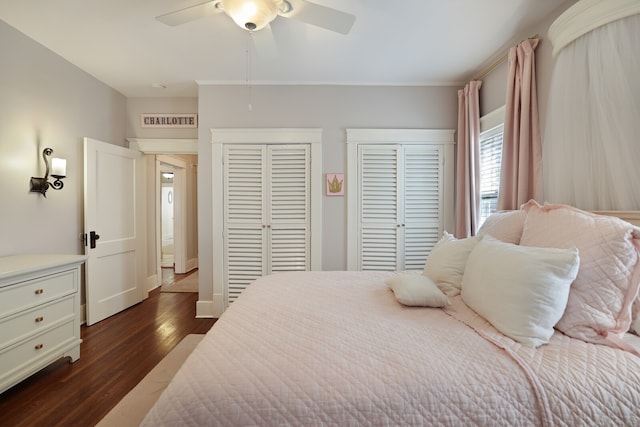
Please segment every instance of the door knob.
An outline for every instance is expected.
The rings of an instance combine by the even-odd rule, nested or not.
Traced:
[[[90,234],[90,247],[91,249],[96,248],[96,242],[100,237],[95,231],[91,231]]]

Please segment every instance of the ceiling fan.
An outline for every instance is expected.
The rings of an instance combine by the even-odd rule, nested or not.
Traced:
[[[343,34],[347,34],[355,21],[354,15],[304,0],[212,0],[155,17],[159,21],[171,26],[175,26],[204,17],[224,12],[232,18],[239,26],[252,32],[257,31],[269,25],[278,15],[283,17],[297,20]]]

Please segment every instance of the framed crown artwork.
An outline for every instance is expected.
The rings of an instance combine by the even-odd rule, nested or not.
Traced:
[[[326,196],[344,196],[344,174],[340,173],[326,173]]]

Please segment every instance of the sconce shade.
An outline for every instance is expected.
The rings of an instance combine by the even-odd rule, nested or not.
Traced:
[[[250,31],[260,30],[270,23],[278,15],[277,2],[273,0],[222,0],[221,2],[224,10],[240,27],[245,28]]]
[[[52,158],[51,171],[51,176],[52,176],[56,178],[62,178],[66,176],[66,159],[58,158]]]

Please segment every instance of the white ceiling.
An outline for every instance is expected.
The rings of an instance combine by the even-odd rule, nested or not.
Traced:
[[[197,82],[227,84],[246,83],[248,67],[251,84],[452,85],[459,85],[473,77],[512,40],[561,5],[564,0],[313,0],[317,3],[356,15],[355,25],[347,36],[278,16],[271,26],[278,48],[277,56],[262,55],[249,40],[249,33],[239,27],[225,14],[214,15],[173,28],[155,20],[156,16],[199,3],[203,0],[0,0],[0,18],[9,24],[128,97],[156,97],[197,96]],[[165,89],[152,88],[152,84],[163,84]],[[250,60],[247,68],[247,45]]]

